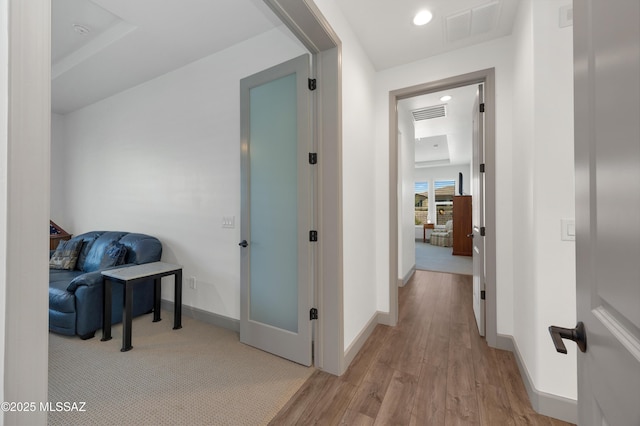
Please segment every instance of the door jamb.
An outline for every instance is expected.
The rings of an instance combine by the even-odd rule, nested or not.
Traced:
[[[398,288],[403,282],[398,276],[398,148],[397,129],[398,125],[397,110],[397,101],[428,93],[436,92],[473,84],[484,83],[485,89],[485,181],[485,225],[487,232],[485,239],[485,269],[486,289],[485,312],[486,320],[485,327],[487,344],[492,347],[497,347],[497,309],[496,286],[496,230],[495,155],[495,68],[491,68],[395,90],[389,92],[389,284],[389,325],[396,325],[398,320]]]
[[[315,139],[318,153],[317,186],[317,228],[319,235],[316,252],[316,285],[314,297],[319,316],[314,328],[314,367],[335,375],[341,375],[345,370],[343,284],[342,180],[342,52],[341,41],[319,9],[312,1],[288,0],[263,0],[309,51],[313,57],[312,72],[318,80],[314,118]]]

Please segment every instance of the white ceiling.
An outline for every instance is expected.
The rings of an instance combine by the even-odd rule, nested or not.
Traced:
[[[381,70],[417,61],[428,57],[491,40],[511,34],[520,0],[338,0],[338,4],[376,69]],[[449,116],[423,121],[416,125],[416,167],[432,167],[446,165],[469,164],[471,160],[471,114],[476,90],[475,86],[447,91],[454,98],[448,102]],[[443,103],[438,99],[446,93],[437,93],[402,101],[409,111]],[[422,9],[429,9],[433,15],[432,22],[419,28],[412,23],[413,16]]]
[[[75,110],[142,83],[279,26],[280,22],[262,0],[53,0],[52,5],[52,111],[63,114]],[[438,54],[510,34],[519,0],[336,0],[377,70],[404,64]],[[458,101],[461,111],[470,111],[469,98],[461,93],[449,102],[450,113],[447,118],[431,123],[428,129],[416,128],[417,144],[418,161],[428,161],[448,155],[450,164],[461,164],[464,158],[470,158],[470,144],[460,144],[461,134],[470,134],[469,123],[458,122]],[[422,28],[411,23],[414,13],[427,7],[435,14],[432,22]],[[412,100],[412,109],[432,105],[434,100],[427,96]],[[83,35],[74,31],[74,23],[86,27],[91,31]],[[436,142],[439,146],[437,150],[432,147]]]
[[[338,4],[376,69],[380,70],[416,61],[427,57],[468,46],[511,34],[515,17],[520,0],[338,0]],[[434,17],[429,24],[419,27],[412,24],[414,14],[423,9],[429,9]]]
[[[472,156],[472,114],[478,85],[473,85],[419,96],[399,101],[399,111],[405,111],[409,114],[414,110],[430,106],[446,104],[446,117],[435,118],[414,122],[415,134],[415,155],[416,167],[429,167],[451,165],[469,164]],[[453,97],[447,101],[441,101],[440,98],[445,95]]]
[[[53,0],[52,5],[52,111],[59,113],[66,113],[87,105],[161,75],[262,33],[280,24],[277,18],[261,0]],[[74,30],[73,24],[80,24],[91,31],[83,36]]]

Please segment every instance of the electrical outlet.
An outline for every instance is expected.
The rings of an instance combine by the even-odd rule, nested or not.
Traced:
[[[190,276],[188,280],[189,288],[194,290],[197,288],[197,284],[196,277],[194,276]]]

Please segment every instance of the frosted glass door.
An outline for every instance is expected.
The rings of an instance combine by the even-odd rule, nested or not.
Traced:
[[[312,193],[311,167],[307,161],[311,146],[310,96],[307,84],[309,73],[309,58],[305,55],[241,80],[242,138],[242,180],[241,336],[242,342],[306,365],[311,365],[311,326],[309,315],[312,279],[309,232],[312,228],[311,217]]]
[[[296,75],[292,74],[250,89],[250,189],[250,227],[251,231],[250,258],[250,320],[256,321],[296,333],[298,329],[298,276],[297,179],[297,118]]]

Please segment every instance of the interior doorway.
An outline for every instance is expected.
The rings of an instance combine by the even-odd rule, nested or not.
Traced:
[[[478,228],[481,234],[485,255],[483,264],[484,272],[481,282],[482,291],[478,291],[478,298],[483,297],[482,302],[486,307],[485,326],[487,343],[495,348],[497,339],[495,275],[495,167],[495,73],[493,68],[397,90],[390,93],[389,101],[390,121],[389,131],[390,209],[389,213],[390,245],[390,275],[389,286],[390,316],[397,319],[398,313],[397,293],[399,285],[403,284],[403,277],[400,273],[400,219],[402,212],[399,201],[401,193],[402,171],[400,167],[402,151],[399,146],[399,102],[406,99],[448,91],[472,85],[476,87],[482,84],[484,95],[482,102],[484,145],[482,165],[478,164],[472,167],[482,168],[482,173],[484,192],[484,214],[483,223]],[[473,170],[469,171],[470,178]]]
[[[473,275],[471,211],[462,205],[476,204],[477,191],[472,181],[473,156],[474,104],[479,89],[477,84],[464,86],[415,96],[398,101],[398,121],[399,133],[408,135],[399,140],[400,159],[399,232],[399,258],[400,276],[406,277],[413,269]],[[453,228],[454,219],[459,223]],[[454,205],[459,206],[454,213]]]

